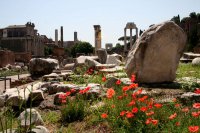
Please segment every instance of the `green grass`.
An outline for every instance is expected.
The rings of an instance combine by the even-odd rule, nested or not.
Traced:
[[[6,70],[8,71],[1,70],[0,73],[0,77],[10,76],[15,75],[22,74],[26,74],[30,72],[27,71],[21,71],[21,72],[13,70]]]
[[[185,64],[187,63],[180,63],[177,70],[177,78],[187,77],[191,77],[200,78],[200,66],[194,66],[190,63]]]

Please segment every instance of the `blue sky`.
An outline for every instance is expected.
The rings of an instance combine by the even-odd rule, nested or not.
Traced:
[[[119,37],[123,36],[123,30],[127,22],[134,22],[138,28],[143,30],[148,28],[149,25],[159,23],[170,19],[174,16],[179,14],[181,18],[188,16],[192,12],[200,13],[200,0],[1,0],[0,3],[0,28],[3,28],[9,25],[19,24],[24,24],[28,21],[35,23],[37,29],[40,34],[44,34],[54,39],[54,29],[60,29],[60,25],[64,27],[64,41],[73,40],[73,32],[76,31],[78,32],[78,39],[84,41],[89,41],[94,47],[94,30],[93,25],[97,24],[101,25],[102,33],[102,46],[104,47],[105,43],[111,43],[116,44]]]

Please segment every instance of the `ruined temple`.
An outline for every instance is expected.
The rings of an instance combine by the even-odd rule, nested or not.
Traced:
[[[44,56],[44,41],[43,36],[39,35],[39,34],[35,28],[35,27],[34,23],[28,22],[24,25],[11,25],[5,28],[1,29],[0,30],[0,46],[1,48],[5,48],[12,51],[16,53],[31,53],[32,56]]]

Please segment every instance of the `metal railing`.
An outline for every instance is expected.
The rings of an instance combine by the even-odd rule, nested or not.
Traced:
[[[11,87],[11,78],[6,78],[6,76],[4,77],[0,77],[0,81],[4,81],[4,91],[6,91],[6,85],[7,87],[6,81],[9,80],[9,84]]]

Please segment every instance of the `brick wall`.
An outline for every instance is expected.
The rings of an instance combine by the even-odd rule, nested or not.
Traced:
[[[13,52],[8,50],[0,50],[0,67],[4,67],[8,64],[9,64],[13,65],[15,62],[15,56]]]

